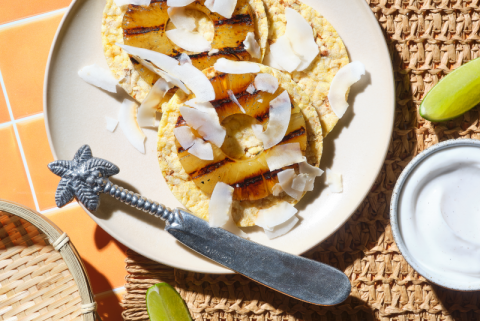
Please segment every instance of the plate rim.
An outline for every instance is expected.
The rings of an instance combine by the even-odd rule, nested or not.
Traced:
[[[376,167],[376,175],[371,178],[367,185],[371,187],[374,183],[384,163],[388,150],[393,132],[396,102],[395,87],[395,81],[392,61],[389,53],[388,46],[380,25],[368,4],[363,0],[358,0],[368,13],[369,17],[374,23],[374,28],[377,34],[376,37],[380,37],[381,48],[382,50],[381,55],[388,57],[388,71],[389,81],[392,93],[391,98],[390,107],[393,111],[391,114],[391,119],[388,119],[389,134],[387,142],[383,148],[382,157]],[[73,12],[73,7],[86,0],[72,0],[59,24],[52,42],[49,53],[45,70],[43,93],[43,108],[44,120],[49,146],[54,160],[58,160],[57,154],[54,147],[49,124],[47,107],[48,103],[47,98],[47,94],[49,86],[49,80],[52,58],[57,47],[57,42],[59,37],[63,30],[66,21],[71,18],[70,16]],[[80,202],[76,203],[103,229],[111,236],[123,244],[128,248],[154,261],[179,269],[195,272],[213,274],[232,274],[236,272],[224,268],[224,272],[205,270],[200,270],[194,266],[182,266],[168,262],[168,263],[153,257],[136,246],[133,246],[125,242],[108,227],[96,219],[95,215],[86,209]],[[352,217],[354,211],[341,220],[330,233],[316,243],[306,247],[301,252],[293,254],[301,255],[309,251],[331,236]],[[370,188],[365,190],[357,207],[363,202],[370,191]],[[344,43],[348,54],[350,60],[350,55],[348,51],[348,46]],[[307,1],[301,0],[299,1],[307,5]]]

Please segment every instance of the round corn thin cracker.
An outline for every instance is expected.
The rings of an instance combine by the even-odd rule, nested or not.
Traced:
[[[108,66],[120,84],[130,96],[140,102],[146,97],[152,86],[143,79],[135,68],[128,54],[122,49],[114,44],[118,43],[123,44],[123,27],[122,29],[123,18],[129,6],[124,6],[118,7],[113,0],[107,0],[106,5],[104,9],[102,23],[102,40],[104,52]],[[261,48],[262,60],[266,50],[268,33],[268,24],[265,9],[262,0],[247,0],[254,13],[254,18],[256,38]],[[167,95],[163,102],[167,102],[173,95]]]
[[[197,187],[190,177],[184,170],[178,157],[173,130],[180,114],[179,109],[187,97],[179,92],[164,106],[162,119],[159,126],[157,150],[160,167],[167,184],[176,198],[194,214],[208,221],[208,209],[210,197]],[[281,87],[285,89],[302,111],[306,124],[308,141],[306,155],[308,163],[318,167],[321,159],[323,148],[323,142],[322,127],[317,113],[306,94],[286,75],[272,68],[260,65],[262,73],[268,73],[277,78]],[[295,205],[298,201],[283,193],[277,197],[271,195],[260,200],[252,201],[233,201],[232,210],[232,216],[238,226],[254,226],[259,210],[268,208],[284,200]]]
[[[293,81],[297,83],[300,87],[310,98],[320,117],[323,130],[324,138],[330,132],[338,122],[338,118],[332,110],[327,97],[331,82],[338,70],[349,63],[349,59],[347,51],[339,35],[329,22],[319,13],[310,7],[297,0],[263,0],[266,10],[269,27],[269,33],[268,40],[269,44],[273,44],[280,36],[284,35],[286,27],[285,8],[289,7],[299,12],[312,27],[315,40],[321,51],[308,68],[302,71],[295,71],[290,74]],[[267,56],[269,52],[269,48],[267,48]]]

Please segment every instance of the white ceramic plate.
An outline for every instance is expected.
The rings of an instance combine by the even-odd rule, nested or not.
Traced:
[[[357,60],[365,64],[367,75],[351,89],[349,101],[352,106],[325,141],[321,169],[330,168],[343,175],[344,192],[340,194],[330,193],[324,184],[324,177],[317,179],[315,191],[309,193],[297,206],[301,222],[287,235],[270,241],[258,227],[245,229],[252,240],[290,253],[301,254],[325,239],[340,227],[351,215],[367,194],[384,161],[392,130],[394,114],[394,83],[391,64],[385,40],[376,19],[364,0],[304,0],[309,5],[324,15],[340,34],[347,48],[352,61]],[[77,75],[78,69],[94,63],[108,69],[102,50],[101,24],[104,0],[78,0],[73,2],[62,22],[55,38],[50,55],[45,80],[44,104],[46,125],[52,151],[56,159],[71,159],[78,148],[84,144],[89,144],[95,156],[111,161],[120,167],[121,171],[113,180],[126,188],[163,203],[170,208],[181,207],[181,203],[172,195],[163,178],[156,160],[156,131],[147,130],[146,156],[138,153],[128,142],[119,128],[112,134],[105,129],[105,116],[116,117],[122,99],[128,96],[111,95],[84,82]],[[103,229],[128,247],[153,260],[178,268],[206,273],[230,273],[232,272],[188,250],[162,229],[165,225],[159,220],[122,204],[103,194],[102,204],[97,213],[88,213]]]

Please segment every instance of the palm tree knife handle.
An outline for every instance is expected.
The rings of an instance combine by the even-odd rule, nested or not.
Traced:
[[[98,158],[93,157],[89,145],[84,145],[76,153],[73,160],[57,160],[48,165],[49,169],[55,174],[61,177],[55,196],[56,203],[59,208],[64,206],[75,198],[90,211],[96,211],[100,204],[100,193],[108,194],[118,200],[166,221],[166,230],[178,240],[193,250],[218,263],[266,286],[302,301],[318,305],[333,305],[341,303],[350,295],[351,285],[347,276],[339,270],[319,262],[270,248],[237,236],[220,228],[213,228],[203,220],[182,209],[171,210],[163,205],[148,199],[112,183],[108,178],[119,173],[119,168],[111,162]]]

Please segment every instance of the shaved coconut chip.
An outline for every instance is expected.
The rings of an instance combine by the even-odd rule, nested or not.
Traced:
[[[170,7],[183,7],[188,5],[195,1],[196,0],[167,0],[167,6]]]
[[[307,174],[311,176],[321,176],[324,172],[324,171],[317,167],[313,166],[309,164],[306,161],[299,164],[299,172],[302,174]]]
[[[202,34],[197,32],[193,32],[182,29],[172,29],[174,30],[169,30],[165,32],[168,38],[175,44],[181,48],[185,50],[194,52],[199,53],[211,50],[211,42],[205,39]]]
[[[231,216],[230,217],[228,221],[222,228],[227,231],[240,237],[247,239],[249,239],[248,235],[237,226]]]
[[[272,192],[274,196],[279,196],[283,191],[282,187],[277,183],[277,185],[276,183],[272,189]]]
[[[351,86],[359,80],[360,80],[361,76],[365,74],[365,66],[360,62],[356,61],[350,63],[343,67],[337,72],[332,81],[328,95],[328,99],[331,107],[334,112],[339,119],[343,116],[349,105],[346,99],[346,93],[350,86]]]
[[[215,187],[212,193],[210,201],[208,206],[209,220],[209,225],[212,227],[222,227],[227,223],[231,216],[230,214],[233,200],[233,196],[234,188],[222,182],[218,182]]]
[[[301,59],[296,55],[291,46],[290,42],[284,34],[283,36],[279,37],[275,43],[270,46],[270,52],[274,61],[279,65],[286,71],[291,72],[295,70],[301,63]]]
[[[154,68],[154,70],[152,70],[164,79],[170,84],[179,88],[185,92],[186,94],[190,94],[190,91],[181,80],[175,77],[173,77],[165,72],[158,69],[159,68]]]
[[[110,117],[109,116],[105,116],[106,122],[106,129],[111,132],[114,132],[118,124],[118,120]]]
[[[278,88],[279,86],[278,79],[275,77],[269,74],[263,73],[259,73],[256,77],[254,81],[255,88],[260,91],[268,92],[269,93],[274,94]]]
[[[205,0],[205,5],[211,12],[215,12],[219,14],[228,19],[230,19],[231,18],[233,13],[236,6],[237,0],[215,0],[211,1],[207,0],[206,2]]]
[[[200,102],[195,99],[192,99],[185,102],[185,105],[189,106],[198,110],[209,114],[219,122],[218,114],[217,113],[213,105],[209,102]]]
[[[214,49],[212,49],[208,52],[208,56],[211,56],[219,52],[220,50],[216,48]]]
[[[255,38],[255,36],[253,32],[248,32],[246,38],[243,42],[244,45],[247,52],[254,58],[261,58],[261,52],[260,47],[258,43]]]
[[[343,188],[342,175],[333,171],[327,168],[326,173],[326,179],[325,183],[329,186],[331,191],[336,193],[340,193],[343,192]]]
[[[227,90],[227,92],[231,101],[235,103],[240,109],[243,113],[246,113],[244,109],[238,101],[235,95],[232,90]]]
[[[180,65],[188,64],[192,64],[192,62],[190,58],[187,54],[183,53],[182,53],[179,58],[179,61]]]
[[[307,178],[305,186],[304,191],[313,191],[314,187],[315,177],[307,175]],[[302,175],[304,174],[299,174]]]
[[[285,34],[289,41],[294,52],[302,60],[296,70],[301,71],[307,68],[319,53],[319,48],[315,41],[312,28],[308,22],[304,19],[302,15],[295,10],[287,7],[285,10],[285,15],[287,22]]]
[[[234,61],[223,58],[219,58],[214,65],[215,70],[221,72],[232,74],[256,73],[260,72],[260,68],[258,64],[250,62],[242,61]]]
[[[138,123],[140,127],[155,127],[156,114],[157,110],[156,108],[164,97],[166,93],[171,87],[163,78],[159,78],[149,92],[146,97],[141,104],[138,110],[137,119]]]
[[[175,27],[179,29],[183,29],[187,31],[193,31],[196,27],[195,18],[191,17],[186,14],[186,9],[183,7],[171,7],[167,9],[168,15]]]
[[[86,82],[90,84],[103,89],[110,92],[117,93],[116,86],[118,82],[109,70],[102,68],[95,64],[88,66],[84,67],[78,71],[78,75]]]
[[[288,128],[291,116],[291,103],[290,98],[287,91],[283,91],[280,95],[270,102],[269,115],[269,120],[265,132],[258,132],[259,127],[253,128],[255,136],[262,141],[264,145],[265,150],[270,148],[276,145],[281,142],[285,135]]]
[[[263,99],[259,99],[257,100],[259,103],[263,103]]]
[[[225,128],[221,126],[218,120],[218,115],[215,119],[212,114],[206,113],[196,109],[187,107],[180,107],[180,112],[183,118],[184,118],[188,125],[197,130],[200,135],[205,139],[213,143],[218,147],[221,147],[225,139],[226,133]]]
[[[261,227],[268,231],[272,231],[274,227],[279,225],[287,221],[297,213],[297,209],[292,205],[287,202],[283,201],[267,209],[259,210],[257,218],[255,222],[256,225]]]
[[[277,145],[268,151],[267,162],[270,172],[293,164],[299,163],[305,161],[301,151],[299,143],[289,143],[287,144]]]
[[[298,218],[294,216],[289,220],[277,226],[271,231],[265,230],[265,233],[268,238],[271,239],[284,235],[290,231],[298,222],[299,220]]]
[[[115,4],[118,6],[130,5],[130,4],[134,5],[145,6],[149,6],[151,1],[152,0],[114,0]]]
[[[299,191],[293,188],[293,181],[297,176],[294,170],[295,169],[287,169],[278,173],[277,175],[279,182],[280,185],[285,192],[286,193],[293,198],[300,200],[303,194],[303,191]]]
[[[183,83],[194,93],[197,100],[200,101],[211,101],[215,99],[215,92],[213,86],[204,73],[190,64],[179,65],[179,62],[175,59],[166,55],[150,50],[119,44],[117,42],[117,45],[124,49],[128,53],[138,58],[142,64],[148,66],[149,63],[151,69],[152,67],[151,63],[157,67],[154,71],[161,76],[164,77],[166,72],[171,79],[164,78],[169,82],[175,80]],[[178,87],[183,90],[188,94],[191,92],[183,85]],[[163,73],[158,68],[164,71]]]
[[[301,192],[305,191],[306,184],[308,179],[309,179],[309,175],[305,174],[299,174],[293,179],[292,184],[292,188],[296,190]]]
[[[251,84],[247,87],[246,92],[247,92],[252,95],[256,90],[255,86],[253,84],[253,83]]]
[[[145,152],[145,147],[144,143],[146,137],[139,126],[136,119],[137,115],[137,104],[125,98],[120,108],[118,118],[120,127],[130,143],[139,151],[144,154]]]
[[[193,155],[203,160],[212,160],[214,159],[212,147],[210,143],[206,142],[202,139],[198,138],[196,138],[193,146],[188,149],[188,152]]]
[[[183,149],[187,150],[194,145],[196,138],[193,133],[190,127],[188,126],[183,126],[179,127],[175,127],[173,131],[176,138],[182,147]]]
[[[267,53],[264,58],[262,63],[267,66],[274,68],[281,71],[285,71],[285,69],[280,66],[281,65],[277,63],[273,57],[271,52]]]

